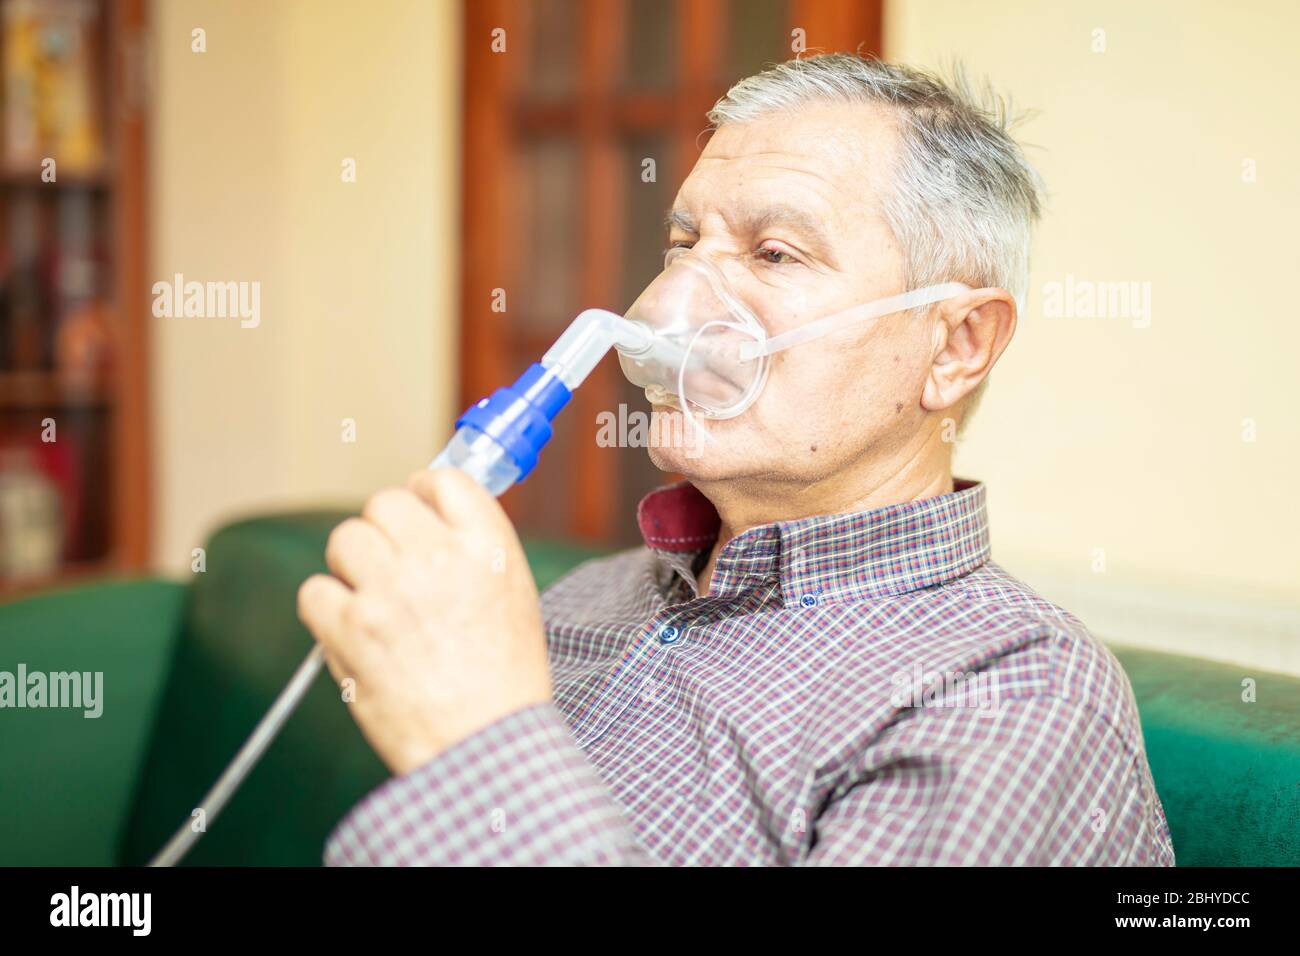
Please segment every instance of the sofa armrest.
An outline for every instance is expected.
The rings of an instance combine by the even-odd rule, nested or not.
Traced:
[[[88,584],[47,593],[0,607],[0,865],[113,865],[145,756],[181,622],[185,588],[178,583],[147,579]],[[60,685],[59,702],[81,705],[52,707],[54,695],[49,689],[41,706],[36,706],[35,690],[43,682]],[[49,680],[48,674],[82,674],[82,680]],[[18,687],[20,674],[26,674],[25,688]]]
[[[1300,864],[1300,698],[1300,679],[1242,666],[1130,648],[1113,647],[1131,680],[1141,717],[1148,759],[1171,831],[1179,866],[1292,866]]]

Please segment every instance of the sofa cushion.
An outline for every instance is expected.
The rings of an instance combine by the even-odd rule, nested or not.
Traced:
[[[1139,708],[1149,761],[1171,831],[1177,863],[1183,866],[1300,865],[1300,679],[1237,665],[1221,664],[1202,659],[1115,647],[1114,651],[1130,677]],[[1254,680],[1255,701],[1243,701],[1243,680]]]

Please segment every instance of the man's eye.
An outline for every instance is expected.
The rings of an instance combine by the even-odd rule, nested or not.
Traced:
[[[770,264],[791,264],[799,262],[794,257],[777,248],[764,246],[756,250],[756,255],[764,262]]]
[[[666,270],[672,264],[694,246],[694,242],[687,240],[671,241],[669,247],[664,250],[663,255],[663,266]]]

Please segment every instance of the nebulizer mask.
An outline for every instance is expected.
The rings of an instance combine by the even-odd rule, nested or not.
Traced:
[[[648,328],[652,335],[642,350],[619,348],[620,364],[627,379],[644,389],[650,403],[678,408],[688,418],[729,419],[740,415],[754,403],[767,381],[773,354],[822,338],[846,327],[954,297],[970,287],[956,282],[934,285],[861,304],[809,322],[784,333],[769,336],[759,303],[752,304],[739,294],[715,260],[683,247],[668,252],[663,272],[647,286],[624,317],[629,321]]]

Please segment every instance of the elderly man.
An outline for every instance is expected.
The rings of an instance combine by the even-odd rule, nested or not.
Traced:
[[[1169,831],[1150,775],[1131,689],[1115,658],[1078,623],[990,562],[984,486],[951,476],[952,437],[1014,333],[1038,201],[1036,178],[997,114],[929,75],[852,55],[794,59],[736,84],[709,114],[715,131],[669,213],[670,246],[716,266],[735,299],[762,319],[772,337],[868,302],[945,282],[965,285],[939,301],[846,326],[772,356],[766,385],[742,415],[703,422],[704,444],[655,443],[655,464],[688,480],[650,493],[637,512],[646,547],[582,565],[539,599],[516,536],[498,503],[458,471],[420,472],[402,489],[381,492],[331,537],[327,557],[335,577],[313,577],[300,590],[300,614],[325,649],[334,677],[355,687],[354,719],[395,776],[353,809],[329,839],[326,862],[342,864],[1173,864]],[[682,431],[671,396],[656,395],[662,430]]]

